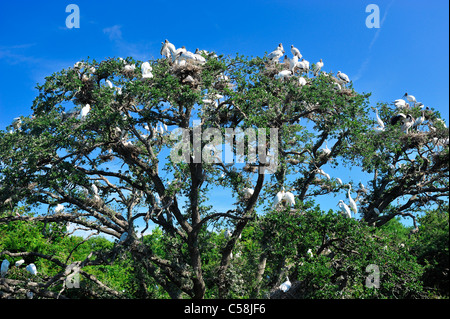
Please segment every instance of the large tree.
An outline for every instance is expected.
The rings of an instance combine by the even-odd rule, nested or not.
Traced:
[[[268,232],[259,238],[254,287],[257,292],[270,257],[266,238],[272,233],[265,215],[304,216],[317,210],[310,203],[330,194],[347,191],[356,202],[364,224],[378,228],[397,216],[412,217],[414,225],[418,213],[429,207],[439,206],[448,201],[449,169],[448,130],[437,111],[413,103],[400,110],[392,103],[378,103],[377,109],[385,128],[374,130],[373,112],[368,101],[370,94],[357,93],[350,83],[331,73],[310,71],[301,64],[267,58],[225,57],[203,52],[196,55],[168,50],[163,52],[169,57],[145,62],[132,59],[110,58],[103,61],[87,60],[49,76],[44,84],[38,86],[39,94],[33,102],[32,115],[19,117],[7,130],[0,133],[0,211],[13,212],[16,206],[25,205],[26,209],[36,211],[39,215],[11,214],[0,218],[0,224],[18,221],[68,223],[118,238],[116,244],[110,249],[95,252],[70,265],[54,256],[42,254],[38,256],[56,264],[61,270],[52,280],[70,275],[74,269],[113,296],[122,296],[85,271],[82,267],[112,263],[125,252],[140,261],[142,278],[151,278],[173,298],[204,298],[206,293],[205,274],[205,256],[212,254],[207,243],[209,226],[220,222],[231,230],[215,257],[218,265],[212,283],[221,299],[228,297],[232,256],[246,227],[260,227]],[[203,153],[213,154],[214,161],[198,160],[198,130],[205,133],[209,129],[217,129],[225,137],[230,130],[266,132],[267,138],[253,141],[247,135],[244,162],[226,162],[204,133],[200,140]],[[365,188],[350,182],[344,184],[336,177],[327,175],[321,167],[350,167],[373,176]],[[151,222],[161,228],[164,240],[164,253],[141,238],[144,229],[135,227]],[[224,212],[212,206],[214,195],[218,191],[231,193],[236,199]],[[285,190],[294,195],[295,205],[286,200],[275,206],[271,205],[273,196]],[[185,161],[176,161],[168,154],[180,145],[193,154],[183,154]],[[33,287],[38,295],[51,297],[48,282]],[[267,149],[276,145],[276,150],[270,154],[260,152],[252,158],[251,146]],[[278,258],[277,263],[278,283],[288,261]],[[170,133],[178,128],[187,132],[179,143]],[[241,136],[231,136],[231,152],[239,152],[238,141]],[[13,257],[31,255],[35,252],[0,252]],[[320,248],[319,253],[339,239],[328,234],[330,245]],[[266,161],[275,155],[275,164],[270,170]],[[276,140],[269,140],[269,132],[276,132]],[[408,121],[416,124],[407,129]],[[423,123],[414,121],[423,116]]]

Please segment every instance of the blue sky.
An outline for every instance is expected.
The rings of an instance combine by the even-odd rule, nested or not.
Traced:
[[[448,125],[449,119],[449,2],[440,0],[337,1],[333,0],[257,1],[146,1],[138,0],[118,1],[59,0],[55,1],[0,1],[0,127],[3,131],[17,115],[30,115],[32,102],[37,93],[35,84],[44,82],[44,77],[88,57],[102,60],[109,57],[130,56],[140,60],[158,59],[161,42],[168,39],[178,47],[185,45],[188,50],[193,51],[198,48],[229,55],[263,56],[265,52],[272,52],[281,41],[288,54],[291,43],[299,48],[305,59],[313,63],[323,58],[325,71],[341,71],[348,74],[358,92],[373,92],[370,100],[373,106],[379,101],[392,101],[402,97],[405,92],[412,94],[421,102],[439,111]],[[80,28],[68,29],[65,24],[68,14],[64,10],[72,2],[80,7]],[[379,29],[366,27],[366,6],[372,3],[379,6],[381,25]]]

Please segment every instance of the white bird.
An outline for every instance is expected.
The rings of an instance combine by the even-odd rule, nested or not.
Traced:
[[[409,105],[405,100],[401,99],[398,99],[394,101],[394,104],[397,109],[401,109],[409,107]]]
[[[311,249],[308,249],[307,253],[309,257],[309,258],[313,258],[313,254]]]
[[[285,192],[284,196],[283,197],[283,202],[284,200],[287,204],[291,205],[295,205],[295,197],[293,193],[289,192]]]
[[[417,102],[416,98],[412,95],[410,95],[407,93],[405,93],[404,97],[406,97],[406,99],[410,102],[415,103]]]
[[[65,208],[64,205],[60,204],[58,204],[55,209],[56,214],[57,213],[61,213],[64,209]]]
[[[424,113],[426,112],[422,111],[422,115],[414,121],[413,125],[412,126],[416,128],[420,126],[425,120],[425,116]]]
[[[37,270],[36,266],[32,263],[30,264],[26,267],[26,270],[31,273],[31,275],[35,275],[37,274]]]
[[[130,65],[128,64],[124,66],[124,70],[127,72],[133,72],[136,68],[135,64]]]
[[[160,52],[160,54],[166,58],[170,58],[173,52],[175,52],[175,46],[166,39],[165,42],[160,43],[162,44],[162,46]]]
[[[273,51],[267,56],[269,60],[271,60],[273,62],[278,62],[279,58],[283,57],[284,51],[277,48],[277,49]]]
[[[295,56],[291,59],[289,59],[289,71],[290,69],[293,73],[294,72],[294,68],[295,68],[298,62],[298,58],[299,57]]]
[[[12,123],[12,127],[13,126],[15,130],[19,130],[21,127],[22,121],[20,117],[16,117],[16,119],[15,117]]]
[[[284,53],[285,52],[283,47],[282,43],[279,43],[278,47],[277,48],[277,49],[282,51]]]
[[[349,188],[348,191],[348,195],[350,207],[352,211],[356,214],[357,214],[357,207],[356,203],[352,198],[350,194],[351,188],[351,184],[348,184]]]
[[[19,260],[15,262],[15,266],[18,267],[22,265],[25,261],[22,259],[20,260]]]
[[[292,77],[292,71],[288,70],[283,70],[281,71],[274,76],[276,80],[277,79],[281,79],[284,80],[290,77],[291,75]]]
[[[8,270],[10,264],[8,260],[6,259],[4,259],[1,265],[0,272],[0,277],[5,277]]]
[[[341,72],[342,71],[338,71],[337,76],[336,74],[337,78],[346,83],[349,83],[350,82],[349,78],[346,74]]]
[[[340,200],[338,204],[339,207],[346,217],[351,218],[351,211],[349,207],[342,201],[344,200]]]
[[[92,184],[91,187],[91,189],[95,195],[98,195],[98,189],[96,185],[94,184]]]
[[[185,47],[186,46],[182,46],[181,48],[175,50],[171,47],[169,47],[170,51],[171,49],[172,61],[175,62],[175,60],[179,60],[178,58],[180,54],[181,54],[187,51]]]
[[[310,65],[309,61],[308,61],[303,58],[302,57],[302,61],[300,61],[304,64],[306,71],[309,71],[310,67]]]
[[[206,63],[206,60],[202,55],[198,54],[194,54],[195,61],[200,64],[202,64]]]
[[[321,69],[324,65],[323,61],[322,60],[321,58],[320,61],[315,64],[313,72],[315,77],[318,73],[319,73]]]
[[[378,109],[376,108],[372,108],[375,110],[377,122],[380,128],[384,128],[385,126],[384,122],[383,122],[379,116]]]
[[[322,169],[318,168],[317,171],[317,173],[325,177],[329,180],[330,180],[330,175],[324,172]]]
[[[282,190],[280,191],[276,194],[274,198],[272,207],[275,208],[282,200],[284,196],[284,190]]]
[[[90,111],[90,105],[88,104],[86,104],[81,110],[79,119],[83,120],[83,118],[84,120]]]
[[[274,198],[273,205],[274,208],[278,206],[280,203],[284,204],[286,203],[290,205],[295,205],[295,196],[290,192],[285,192],[283,186],[283,189],[276,194]]]
[[[112,89],[114,87],[111,81],[110,80],[106,80],[105,82],[108,86],[108,87]]]
[[[281,290],[284,292],[287,292],[291,287],[291,283],[287,275],[286,280],[286,281],[281,284],[279,288]]]
[[[143,62],[141,66],[142,78],[153,78],[152,69],[152,68],[149,62]]]
[[[307,83],[306,79],[304,77],[300,76],[299,79],[299,85],[302,86],[306,85]]]
[[[401,128],[401,130],[407,134],[409,133],[409,129],[412,127],[415,122],[414,118],[413,118],[409,113],[403,121],[403,124]]]
[[[296,46],[295,48],[294,45],[291,45],[291,51],[294,56],[298,57],[299,60],[300,58],[301,60],[302,56],[300,52],[298,48],[297,50]]]

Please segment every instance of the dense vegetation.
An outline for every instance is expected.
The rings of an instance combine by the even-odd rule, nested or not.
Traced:
[[[9,270],[0,281],[1,297],[23,298],[32,291],[35,298],[428,298],[448,297],[448,231],[449,161],[448,130],[438,111],[413,103],[400,109],[392,103],[379,103],[376,108],[384,125],[381,130],[374,130],[373,109],[369,105],[370,94],[355,92],[351,83],[323,70],[312,72],[286,59],[285,64],[270,58],[225,57],[202,53],[194,59],[171,50],[167,58],[144,62],[128,59],[87,60],[47,77],[33,103],[31,116],[20,116],[6,131],[0,131],[0,260],[9,259]],[[242,130],[259,129],[257,142],[245,137],[245,163],[227,163],[215,148],[224,145],[223,139],[213,145],[216,135],[206,135],[210,128],[225,136],[229,128]],[[359,214],[322,209],[321,200],[337,194],[354,202]],[[344,181],[323,171],[337,167],[356,171],[369,177],[365,187],[350,178]],[[181,145],[194,153],[184,155],[185,162],[176,162],[168,153],[181,143],[171,134],[176,128],[185,129]],[[210,200],[218,192],[233,194],[233,199],[226,208],[214,206]],[[113,239],[92,236],[85,238],[70,235],[73,225]],[[79,288],[70,288],[67,279],[79,274]],[[292,287],[284,293],[278,288],[287,278]],[[39,272],[34,276],[24,268],[32,262]],[[239,137],[234,135],[230,148],[236,154]],[[156,226],[150,235],[137,225]],[[200,149],[215,160],[201,160]],[[408,218],[413,226],[405,227],[399,218]],[[268,167],[270,156],[278,165]],[[258,153],[252,157],[251,148],[258,148]],[[14,264],[22,258],[24,262],[20,267]],[[199,128],[204,134],[198,139]]]

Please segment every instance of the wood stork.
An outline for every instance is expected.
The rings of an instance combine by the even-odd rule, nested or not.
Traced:
[[[8,269],[10,264],[8,260],[6,259],[4,259],[1,265],[0,270],[0,277],[5,277],[7,272],[8,272]]]
[[[318,76],[316,75],[320,72],[321,68],[325,65],[324,64],[322,60],[321,58],[320,61],[315,64],[313,71],[314,76]]]
[[[414,121],[413,125],[411,125],[415,128],[418,128],[425,120],[425,111],[422,111],[422,115]]]
[[[55,209],[56,214],[57,213],[62,213],[60,212],[64,211],[65,208],[64,205],[60,204],[58,204]]]
[[[398,99],[394,101],[394,104],[397,109],[399,109],[408,108],[409,106],[409,105],[405,100],[401,99]]]
[[[282,51],[284,53],[285,52],[283,47],[282,43],[279,43],[278,47],[277,48],[277,49]]]
[[[313,254],[311,249],[308,249],[307,252],[307,256],[308,254],[309,258],[313,258]]]
[[[93,191],[94,195],[98,195],[98,190],[97,186],[93,183],[91,186],[91,190]]]
[[[286,277],[286,281],[281,284],[279,288],[281,290],[284,292],[290,291],[289,290],[291,287],[291,283],[287,275]]]
[[[350,193],[352,186],[351,188],[351,184],[348,184],[349,187],[348,192],[348,196],[350,207],[351,210],[356,214],[357,214],[357,210],[358,210],[356,203],[352,198]]]
[[[149,62],[143,62],[141,66],[142,78],[153,78],[152,69],[152,68]]]
[[[342,71],[338,71],[337,75],[336,75],[338,79],[342,81],[347,84],[348,83],[350,82],[349,78],[346,74],[341,72]]]
[[[254,190],[250,188],[244,188],[243,190],[243,194],[245,198],[248,198],[252,196],[254,192]]]
[[[343,200],[340,200],[337,206],[339,206],[339,207],[344,215],[345,216],[349,218],[351,218],[351,211],[348,205],[345,204]]]
[[[19,117],[17,117],[13,119],[12,125],[15,130],[20,130],[22,122],[21,118]]]
[[[405,93],[404,96],[409,102],[415,103],[417,102],[416,98],[412,95],[410,95],[407,93]]]
[[[300,52],[298,48],[294,47],[294,45],[291,45],[291,51],[293,55],[293,56],[297,56],[299,60],[300,59],[302,58],[302,54]]]
[[[91,107],[90,108],[90,104],[86,104],[81,110],[79,119],[82,120],[84,120],[90,111]]]
[[[160,52],[160,54],[166,58],[171,58],[173,52],[175,52],[175,46],[166,39],[165,42],[160,43],[162,44],[162,46]]]
[[[29,273],[30,272],[31,275],[37,275],[37,269],[35,265],[35,264],[32,263],[30,264],[27,266],[26,265],[26,269]]]
[[[328,156],[329,154],[330,156],[331,151],[328,147],[327,145],[327,141],[325,141],[325,146],[326,147],[322,148],[322,153]]]
[[[278,48],[277,49],[273,51],[267,56],[269,60],[271,60],[273,62],[278,62],[279,58],[281,58],[283,56],[284,52]]]

